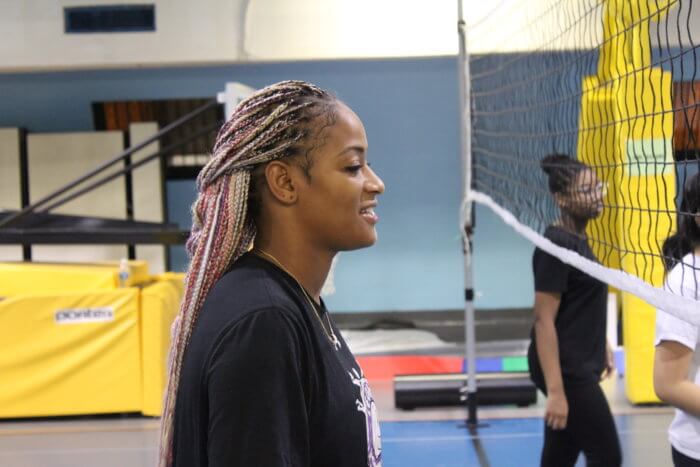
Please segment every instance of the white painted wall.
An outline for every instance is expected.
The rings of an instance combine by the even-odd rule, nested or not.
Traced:
[[[652,22],[650,29],[650,35],[652,39],[652,46],[660,45],[662,47],[668,46],[675,47],[682,45],[690,47],[692,43],[696,45],[700,42],[700,9],[697,5],[693,6],[691,1],[679,2],[668,10],[667,14],[660,23]],[[692,57],[692,52],[688,57]]]
[[[310,59],[396,57],[453,55],[457,53],[457,2],[453,0],[334,0],[306,0],[300,1],[278,0],[251,0],[246,21],[245,51],[249,59],[279,60],[284,59]]]
[[[408,57],[413,56],[441,56],[458,54],[457,23],[457,0],[307,0],[299,1],[277,0],[252,0],[248,9],[244,47],[248,59],[282,60],[287,59]],[[562,5],[561,0],[519,0],[486,2],[482,0],[462,0],[467,27],[469,53],[580,49],[595,46],[601,42],[602,27],[598,0],[569,0]]]
[[[156,159],[139,167],[132,172],[133,202],[133,209],[134,219],[138,221],[163,222],[164,218],[162,196],[163,192],[160,159]],[[136,259],[148,261],[149,269],[152,274],[165,272],[165,245],[136,245]],[[138,144],[158,132],[158,124],[153,122],[145,123],[132,123],[129,127],[130,142],[132,146]],[[156,152],[160,146],[157,140],[131,156],[131,161],[135,163]]]
[[[494,2],[482,2],[478,0],[463,0],[468,28],[469,49],[472,53],[495,52],[567,50],[597,48],[604,42],[603,31],[603,0],[517,0]],[[657,16],[649,20],[651,47],[692,47],[700,42],[700,8],[692,8],[692,2],[675,2],[657,22]],[[652,6],[657,4],[651,1]]]
[[[156,7],[157,32],[147,33],[79,34],[66,35],[63,31],[63,7],[68,6],[113,4],[115,0],[3,0],[0,18],[0,71],[129,66],[156,66],[257,61],[407,57],[456,55],[457,51],[457,0],[180,0],[150,0]],[[602,40],[601,0],[503,0],[488,2],[481,0],[463,0],[470,53],[581,49],[598,46]],[[663,27],[663,45],[667,23],[669,27],[669,45],[690,44],[686,28],[679,34],[674,26],[680,8],[674,7]],[[700,35],[700,8],[689,9],[690,2],[684,2],[685,7],[680,12],[683,26],[690,13],[690,29]],[[145,0],[120,0],[119,3],[143,3]]]
[[[0,209],[17,210],[21,208],[20,153],[20,131],[16,128],[0,128]],[[0,261],[22,261],[22,250],[21,246],[13,245],[0,245]]]
[[[3,0],[0,6],[0,71],[10,71],[91,67],[148,66],[236,61],[241,54],[242,21],[246,0],[120,0],[116,2],[112,0]],[[156,5],[156,32],[131,33],[64,34],[63,7],[91,5],[107,5],[115,4],[151,3]]]
[[[595,48],[602,43],[602,8],[599,0],[568,0],[564,2],[560,0],[521,0],[490,2],[481,2],[477,0],[464,0],[464,4],[468,35],[468,47],[471,53],[498,53],[524,51],[538,51],[571,50]]]
[[[123,150],[123,134],[120,130],[99,132],[69,133],[30,133],[27,139],[30,202],[34,202],[68,183],[102,163],[112,158]],[[123,177],[120,177],[52,211],[58,214],[93,216],[120,219],[126,219],[126,207],[125,184]],[[127,246],[115,245],[33,245],[31,258],[35,261],[56,262],[77,262],[116,261],[127,256]],[[110,173],[117,168],[104,173]]]

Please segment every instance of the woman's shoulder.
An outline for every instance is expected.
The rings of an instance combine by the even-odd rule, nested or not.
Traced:
[[[577,234],[568,230],[562,226],[556,223],[548,226],[544,233],[544,237],[548,239],[557,245],[572,250],[579,252],[580,249],[587,244],[585,236]]]
[[[296,313],[297,308],[281,277],[259,259],[250,255],[245,255],[230,268],[215,284],[206,298],[201,311],[200,320],[214,321],[216,326],[224,326],[236,321],[251,312],[258,310],[268,310],[275,309],[293,317]]]
[[[561,247],[570,248],[572,243],[570,234],[567,231],[555,224],[547,226],[542,236],[554,244]],[[534,259],[536,260],[541,257],[555,257],[548,252],[538,247],[536,247],[534,251]]]
[[[303,320],[291,301],[274,300],[261,284],[257,281],[247,284],[235,280],[235,286],[225,287],[228,277],[220,282],[221,286],[208,296],[200,312],[192,338],[205,348],[205,354],[212,355],[219,349],[234,347],[244,350],[256,349],[261,344],[274,342],[278,346],[286,343],[293,346],[299,345],[306,340]]]
[[[301,333],[303,329],[294,311],[278,306],[269,306],[269,307],[250,309],[238,315],[221,328],[218,338],[216,339],[219,343],[229,341],[239,346],[265,344],[274,343],[278,346],[285,342],[298,342],[303,339]]]

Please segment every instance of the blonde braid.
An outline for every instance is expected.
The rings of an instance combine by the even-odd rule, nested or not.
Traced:
[[[328,110],[335,103],[335,98],[325,91],[311,84],[300,81],[285,81],[267,87],[255,93],[240,103],[229,120],[220,128],[211,158],[197,178],[198,196],[192,207],[193,226],[186,246],[191,259],[186,279],[185,292],[179,313],[171,330],[171,346],[168,361],[169,375],[163,411],[159,452],[159,467],[172,466],[175,409],[184,353],[205,299],[214,285],[231,265],[250,249],[256,233],[255,224],[247,215],[251,183],[251,170],[257,166],[278,158],[296,155],[302,143],[309,135],[308,127],[311,121]],[[315,114],[313,108],[320,108]]]

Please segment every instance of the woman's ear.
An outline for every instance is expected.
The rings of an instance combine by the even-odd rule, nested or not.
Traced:
[[[289,205],[293,204],[297,201],[298,195],[298,191],[296,187],[291,165],[283,161],[276,160],[268,163],[265,169],[265,178],[272,197],[282,204]]]

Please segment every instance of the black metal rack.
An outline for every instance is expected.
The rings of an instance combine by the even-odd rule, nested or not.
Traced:
[[[116,178],[129,175],[132,171],[156,159],[161,159],[177,149],[206,134],[218,129],[222,122],[207,126],[147,156],[134,160],[134,154],[219,104],[214,99],[202,106],[168,124],[152,136],[129,148],[90,171],[35,202],[29,204],[26,164],[26,147],[22,144],[23,148],[21,160],[22,173],[22,209],[18,211],[0,211],[0,244],[23,244],[24,260],[31,260],[30,246],[36,244],[126,244],[130,246],[137,244],[181,244],[185,242],[189,233],[170,223],[134,221],[128,210],[126,220],[92,217],[53,214],[52,211],[72,200],[85,195]]]
[[[168,223],[144,222],[92,217],[63,215],[39,212],[24,217],[9,227],[3,227],[0,231],[0,244],[20,244],[24,245],[41,244],[180,244],[185,242],[189,233],[185,230],[181,230],[177,225]],[[0,223],[8,218],[16,215],[19,211],[0,211]]]

